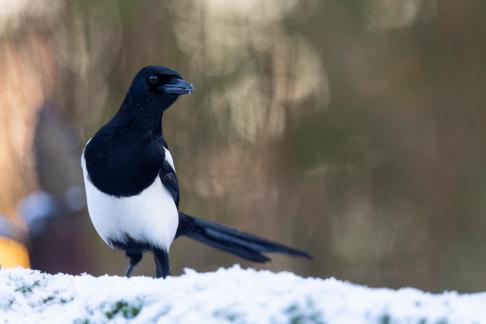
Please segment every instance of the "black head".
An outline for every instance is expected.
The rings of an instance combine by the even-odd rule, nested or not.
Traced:
[[[193,89],[192,85],[186,81],[182,79],[181,75],[176,71],[166,67],[160,66],[147,66],[139,71],[134,78],[128,92],[128,96],[130,101],[130,105],[158,106],[158,109],[166,109],[181,95],[191,93]]]

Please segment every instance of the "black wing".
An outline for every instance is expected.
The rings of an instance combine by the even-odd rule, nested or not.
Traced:
[[[172,167],[168,162],[169,161],[165,160],[164,161],[162,168],[159,172],[159,176],[164,186],[168,189],[174,200],[177,207],[178,209],[179,205],[179,189],[178,180],[175,171]]]

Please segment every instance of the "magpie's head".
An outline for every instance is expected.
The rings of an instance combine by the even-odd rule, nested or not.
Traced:
[[[193,87],[190,83],[182,79],[182,76],[176,71],[163,66],[147,66],[140,70],[136,75],[133,80],[129,90],[129,95],[136,103],[143,104],[157,105],[162,109],[166,109],[181,95],[192,93]]]

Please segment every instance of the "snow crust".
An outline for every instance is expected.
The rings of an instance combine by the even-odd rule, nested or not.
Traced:
[[[380,288],[369,288],[333,279],[303,278],[288,272],[276,273],[235,267],[208,273],[199,273],[187,269],[183,275],[164,280],[145,277],[126,278],[115,276],[94,277],[86,274],[75,276],[61,274],[51,275],[28,269],[0,270],[0,323],[177,323],[375,323],[385,324],[392,323],[486,323],[486,293],[460,294],[453,292],[433,294],[410,288],[395,290]]]

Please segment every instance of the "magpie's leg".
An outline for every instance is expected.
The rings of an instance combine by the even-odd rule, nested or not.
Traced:
[[[125,277],[130,277],[131,274],[135,266],[141,261],[142,257],[142,253],[140,252],[128,252],[127,250],[126,255],[129,259],[129,265],[125,274]]]
[[[165,251],[161,249],[153,249],[154,259],[156,267],[156,277],[159,278],[161,277],[164,278],[168,275],[170,275],[170,269],[168,253]]]

